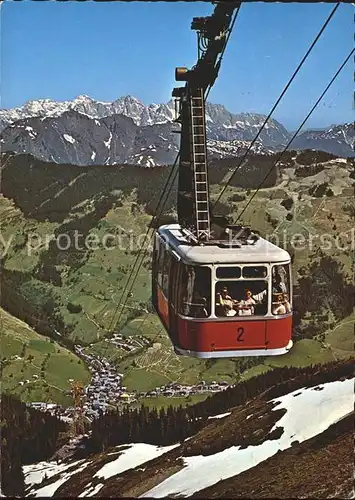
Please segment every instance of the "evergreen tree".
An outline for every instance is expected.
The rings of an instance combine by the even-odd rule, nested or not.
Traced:
[[[27,406],[16,398],[8,394],[1,394],[1,485],[3,493],[8,496],[24,496],[24,478],[22,468],[23,465],[44,460],[48,460],[58,447],[59,443],[59,435],[63,436],[67,431],[67,424],[55,417],[49,414],[41,412]]]

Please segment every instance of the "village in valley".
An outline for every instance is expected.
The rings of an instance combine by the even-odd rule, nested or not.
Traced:
[[[110,409],[116,409],[124,406],[139,403],[143,398],[171,397],[183,399],[193,395],[219,392],[235,385],[224,381],[217,381],[207,382],[203,380],[193,385],[189,385],[172,382],[149,391],[129,391],[122,383],[124,375],[118,372],[113,364],[105,357],[86,353],[84,346],[74,345],[74,351],[86,364],[91,374],[91,379],[89,384],[83,388],[81,400],[82,404],[82,414],[89,422]],[[77,410],[74,406],[64,407],[58,404],[42,402],[32,402],[27,405],[54,415],[70,423],[74,418]],[[125,337],[116,333],[112,338],[105,340],[130,353],[151,343],[145,336]],[[68,382],[72,384],[75,380],[69,379]]]

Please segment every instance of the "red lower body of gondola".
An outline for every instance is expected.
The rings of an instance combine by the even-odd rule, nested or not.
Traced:
[[[179,354],[204,358],[210,358],[248,356],[281,355],[287,353],[293,345],[291,338],[292,316],[287,317],[256,320],[234,320],[198,321],[178,317],[178,344],[174,347]]]

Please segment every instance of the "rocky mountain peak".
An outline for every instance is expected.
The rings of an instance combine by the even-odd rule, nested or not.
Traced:
[[[95,100],[89,96],[85,94],[82,94],[78,96],[72,101],[75,102],[95,102]]]

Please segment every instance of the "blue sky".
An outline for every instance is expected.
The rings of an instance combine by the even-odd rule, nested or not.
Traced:
[[[124,95],[133,95],[146,104],[153,102],[168,102],[172,88],[179,85],[174,80],[174,66],[192,66],[196,60],[196,35],[190,28],[191,17],[209,15],[214,10],[211,4],[199,2],[156,3],[128,2],[99,3],[95,2],[14,2],[4,1],[1,10],[1,108],[8,108],[22,105],[28,100],[42,98],[68,100],[85,93],[98,100],[110,101]],[[208,98],[211,102],[224,104],[230,112],[255,112],[267,114],[334,6],[330,4],[268,4],[260,2],[242,5],[223,62],[219,77]],[[353,5],[341,4],[300,73],[273,116],[291,130],[298,126],[353,46]],[[353,120],[352,94],[353,90],[353,62],[351,59],[334,85],[307,123],[307,127],[320,127]]]

